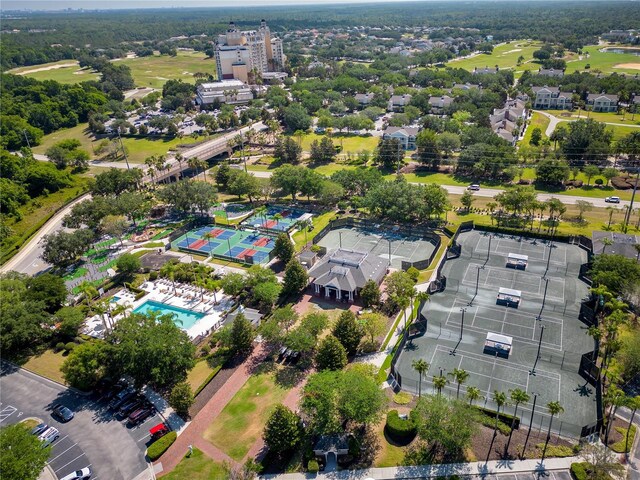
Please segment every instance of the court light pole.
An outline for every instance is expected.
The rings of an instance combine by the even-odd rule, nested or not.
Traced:
[[[534,396],[532,408],[530,419],[530,423],[527,435],[524,444],[521,456],[521,459],[524,459],[527,445],[531,431],[533,426],[533,422],[536,405],[537,399],[537,393],[533,393]]]
[[[457,343],[453,349],[449,352],[450,355],[455,356],[457,351],[457,348],[461,342],[463,337],[464,321],[464,316],[467,309],[466,307],[460,307],[461,315],[461,325],[459,339]]]
[[[529,373],[529,375],[534,376],[536,375],[536,371],[535,371],[538,361],[540,357],[541,345],[545,328],[544,323],[541,327],[540,335],[536,358],[533,366]]]
[[[545,306],[547,292],[549,280],[548,278],[545,278],[545,286],[542,304],[541,309],[537,317],[536,316],[536,320],[541,320],[541,316],[544,308]]]
[[[542,278],[546,278],[546,275],[548,271],[550,263],[551,254],[554,244],[553,245],[553,240],[555,233],[555,231],[553,231],[549,246],[549,253],[546,266],[545,273]]]
[[[488,261],[490,256],[491,246],[492,236],[490,233],[489,237],[488,248],[487,252],[487,256],[486,261]]]
[[[230,240],[231,239],[227,238],[228,245],[229,257],[231,257],[231,251]]]

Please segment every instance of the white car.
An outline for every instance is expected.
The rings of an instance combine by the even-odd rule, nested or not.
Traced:
[[[620,203],[620,197],[616,196],[605,197],[605,202],[610,203]]]
[[[479,191],[480,189],[480,185],[478,184],[472,184],[468,186],[467,189],[473,191]]]
[[[39,438],[42,443],[42,449],[48,446],[52,443],[59,438],[59,431],[55,427],[51,427],[46,430],[40,434]]]
[[[88,480],[91,476],[92,472],[89,466],[82,469],[75,471],[60,479],[61,480]]]

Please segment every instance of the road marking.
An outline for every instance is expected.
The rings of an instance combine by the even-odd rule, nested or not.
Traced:
[[[141,441],[148,439],[146,438],[150,437],[150,434],[148,434],[146,435],[140,439],[139,438],[138,442],[143,442]]]
[[[68,451],[73,448],[78,444],[74,443],[68,448],[49,461],[49,463],[53,462],[54,461]]]
[[[85,455],[84,451],[83,453],[72,460],[71,461],[55,470],[55,472],[56,474],[65,467],[72,463],[83,456],[85,456]]]
[[[17,411],[17,408],[10,405],[8,405],[1,410],[0,411],[0,423],[7,419]]]

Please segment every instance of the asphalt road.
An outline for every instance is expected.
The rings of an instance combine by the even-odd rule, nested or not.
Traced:
[[[0,380],[0,426],[12,424],[29,417],[39,418],[49,425],[57,428],[60,432],[60,437],[54,442],[49,462],[58,477],[62,477],[77,469],[90,466],[93,471],[92,480],[131,480],[148,470],[144,453],[150,427],[160,422],[157,416],[148,420],[139,427],[130,429],[124,423],[113,418],[102,403],[87,397],[81,396],[62,386],[8,365],[4,363]],[[75,418],[66,423],[61,423],[51,417],[50,410],[54,403],[62,403],[75,411]]]

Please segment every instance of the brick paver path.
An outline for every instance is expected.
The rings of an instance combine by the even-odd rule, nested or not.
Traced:
[[[235,466],[234,461],[226,454],[203,438],[204,433],[208,427],[238,391],[244,385],[251,374],[251,370],[264,359],[265,352],[262,346],[258,344],[250,357],[241,365],[234,372],[222,388],[217,391],[200,411],[185,430],[178,437],[176,441],[160,459],[163,469],[159,476],[167,473],[174,469],[188,451],[188,446],[193,445],[217,462],[228,462]]]

